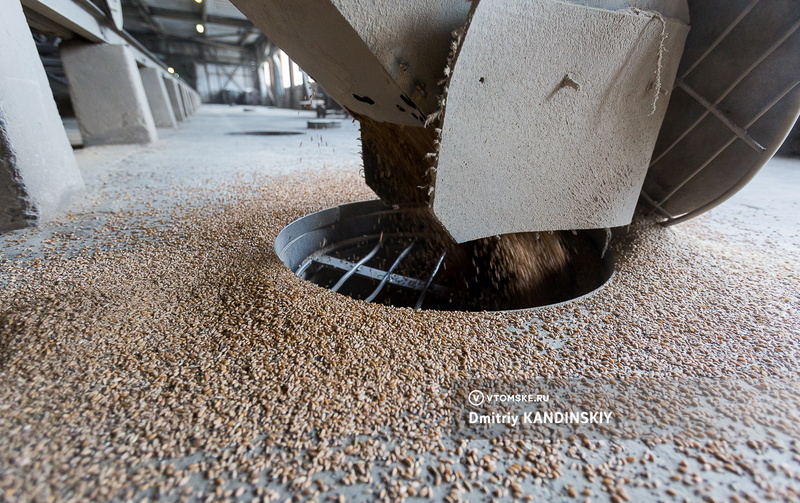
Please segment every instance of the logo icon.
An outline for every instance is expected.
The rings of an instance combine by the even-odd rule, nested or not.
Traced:
[[[485,401],[485,396],[480,390],[474,390],[470,392],[468,399],[470,404],[476,407],[482,405]]]

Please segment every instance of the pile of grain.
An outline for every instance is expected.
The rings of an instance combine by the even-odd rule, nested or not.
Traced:
[[[202,191],[148,189],[135,196],[144,201],[181,199],[169,216],[159,209],[120,209],[78,242],[67,230],[46,242],[47,258],[18,257],[24,239],[4,238],[0,302],[0,489],[7,501],[51,501],[160,498],[170,501],[370,500],[428,496],[438,499],[519,498],[666,499],[672,495],[693,500],[798,498],[798,423],[781,418],[767,427],[772,436],[746,439],[749,418],[673,435],[624,436],[591,441],[545,430],[534,437],[515,439],[507,435],[475,441],[449,435],[452,391],[467,378],[493,378],[513,389],[517,380],[540,376],[610,378],[638,375],[672,378],[779,378],[779,383],[798,381],[798,257],[774,257],[696,238],[697,228],[664,230],[639,221],[616,246],[621,259],[616,279],[597,295],[570,305],[536,312],[503,314],[416,311],[363,303],[304,282],[283,267],[272,251],[272,241],[283,225],[311,211],[369,196],[355,175],[338,172],[255,179]],[[799,397],[777,388],[773,402],[796,412]],[[664,421],[677,412],[668,402],[647,410]]]

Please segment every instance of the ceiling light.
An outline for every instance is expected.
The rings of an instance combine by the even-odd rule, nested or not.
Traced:
[[[204,25],[200,23],[199,22],[196,26],[196,31],[201,34],[204,33],[205,29]]]
[[[195,0],[196,3],[201,4],[203,1],[204,0]]]
[[[170,74],[174,74],[175,72],[174,68],[172,67],[168,67],[167,70]]]

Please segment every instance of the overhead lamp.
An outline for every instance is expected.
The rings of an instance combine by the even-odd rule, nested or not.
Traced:
[[[201,34],[204,33],[205,29],[205,27],[202,23],[198,23],[197,25],[196,23],[196,31]]]
[[[175,71],[173,67],[168,67],[167,69],[168,73],[173,74],[175,73]]]
[[[203,1],[204,0],[195,0],[196,3],[201,4]]]

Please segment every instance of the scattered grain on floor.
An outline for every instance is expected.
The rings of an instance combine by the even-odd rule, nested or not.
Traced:
[[[139,201],[106,216],[84,240],[65,231],[47,240],[47,257],[3,256],[0,307],[0,495],[9,501],[166,499],[171,501],[392,500],[414,497],[441,499],[527,499],[544,494],[621,501],[678,496],[694,499],[798,498],[799,444],[771,438],[744,440],[699,432],[666,440],[644,436],[608,442],[556,435],[514,440],[502,435],[485,442],[450,436],[449,388],[464,378],[496,378],[508,383],[539,376],[615,378],[641,374],[661,378],[774,378],[798,382],[798,264],[792,259],[703,239],[698,226],[665,230],[640,219],[613,242],[619,269],[612,282],[591,298],[557,308],[506,314],[415,311],[362,303],[299,280],[281,264],[272,249],[276,233],[293,219],[324,207],[372,197],[356,174],[330,171],[270,178],[256,176],[211,189],[148,189],[129,197]],[[798,439],[798,427],[792,418],[776,419],[768,428]],[[166,215],[163,206],[148,208],[147,200],[186,200]],[[781,400],[796,414],[798,397],[784,394]],[[669,417],[667,404],[655,414]]]

